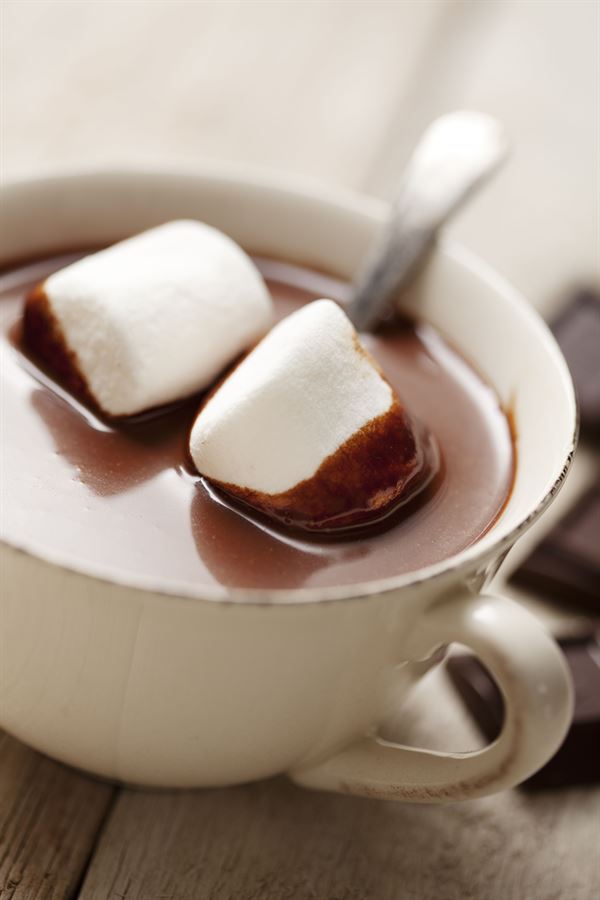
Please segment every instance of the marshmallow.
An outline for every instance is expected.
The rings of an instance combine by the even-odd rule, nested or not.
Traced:
[[[222,369],[266,331],[272,318],[272,302],[263,279],[248,256],[228,236],[198,221],[176,221],[153,229],[83,259],[48,277],[28,299],[25,312],[25,340],[58,371],[74,391],[92,401],[109,416],[129,415],[185,397],[207,387]]]
[[[396,395],[358,339],[350,320],[332,300],[317,300],[279,322],[206,401],[195,422],[190,437],[190,453],[199,473],[233,496],[275,518],[304,528],[333,530],[377,518],[401,502],[429,477],[434,450],[431,437],[405,412]]]

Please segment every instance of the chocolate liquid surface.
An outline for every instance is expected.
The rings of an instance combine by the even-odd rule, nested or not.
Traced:
[[[0,275],[0,325],[2,353],[3,480],[2,527],[13,540],[70,560],[77,569],[101,567],[117,575],[159,579],[163,584],[212,585],[253,588],[292,588],[354,584],[409,572],[451,556],[475,542],[486,531],[502,509],[512,486],[514,456],[510,428],[494,393],[430,325],[407,325],[363,338],[363,343],[379,362],[402,402],[432,430],[441,447],[444,465],[437,487],[384,530],[365,532],[351,540],[286,533],[273,524],[255,520],[209,490],[191,470],[187,455],[187,438],[199,401],[198,397],[157,414],[138,417],[126,424],[108,425],[57,385],[24,351],[20,343],[19,325],[24,297],[34,284],[79,257],[71,254],[17,268]],[[348,292],[346,284],[308,270],[269,260],[257,260],[274,298],[279,318],[322,295],[343,301]]]

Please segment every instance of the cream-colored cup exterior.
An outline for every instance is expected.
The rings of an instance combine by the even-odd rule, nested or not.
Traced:
[[[71,559],[55,558],[44,546],[19,546],[11,539],[9,514],[2,516],[0,627],[0,726],[30,745],[66,763],[112,779],[145,786],[190,787],[225,785],[287,772],[298,784],[370,796],[436,802],[478,797],[516,784],[544,764],[563,740],[572,712],[572,691],[563,657],[537,621],[512,601],[481,594],[508,549],[553,499],[566,474],[576,441],[576,406],[567,367],[549,331],[528,304],[496,275],[462,249],[442,243],[415,288],[404,299],[407,308],[437,325],[490,382],[514,417],[519,465],[513,493],[499,521],[477,544],[449,560],[409,575],[353,587],[265,592],[203,588],[190,583],[162,584],[140,577],[130,584]],[[113,241],[172,218],[194,217],[221,228],[248,249],[352,277],[387,209],[375,200],[305,182],[220,166],[192,174],[130,172],[86,173],[12,183],[2,188],[0,263]],[[454,640],[471,646],[492,672],[505,697],[507,713],[501,737],[485,749],[461,755],[400,747],[376,738],[377,727],[400,689],[414,681],[434,652]]]

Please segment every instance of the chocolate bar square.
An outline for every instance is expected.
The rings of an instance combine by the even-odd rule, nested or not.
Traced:
[[[600,292],[589,289],[583,289],[576,293],[574,299],[551,325],[552,329],[570,368],[579,401],[582,435],[596,438],[600,437]]]
[[[548,598],[560,601],[567,607],[576,604],[596,612],[600,612],[600,482],[586,491],[570,511],[534,550],[509,579],[517,585],[534,590]]]

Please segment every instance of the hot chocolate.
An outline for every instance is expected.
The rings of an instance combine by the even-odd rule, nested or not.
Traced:
[[[23,300],[34,284],[77,257],[64,256],[10,270],[0,280],[0,310],[4,358],[3,395],[6,442],[4,517],[11,522],[11,533],[46,554],[70,560],[73,566],[125,574],[131,579],[154,578],[173,586],[219,583],[228,587],[281,588],[358,583],[408,572],[451,556],[476,541],[494,522],[509,495],[515,459],[509,425],[492,391],[430,325],[405,323],[362,339],[396,391],[428,426],[442,448],[444,467],[436,483],[378,532],[367,531],[352,540],[288,532],[237,507],[196,476],[187,458],[187,440],[200,398],[110,426],[66,392],[26,353],[21,341],[20,322]],[[267,260],[256,260],[274,297],[278,319],[319,296],[344,301],[348,285],[306,269]]]

